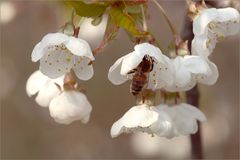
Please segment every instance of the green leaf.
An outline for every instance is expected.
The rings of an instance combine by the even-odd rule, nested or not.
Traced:
[[[146,32],[140,32],[138,29],[136,24],[134,20],[129,14],[125,13],[124,12],[122,8],[112,7],[110,11],[110,15],[114,22],[119,26],[125,29],[131,33],[132,34],[136,36],[143,36],[149,34]]]
[[[131,13],[136,14],[141,13],[141,9],[140,5],[135,5],[131,6],[127,6],[126,5],[125,10],[127,13]]]
[[[81,16],[82,17],[96,17],[102,15],[105,11],[108,6],[108,5],[101,3],[90,3],[88,4],[81,1],[66,1],[65,3],[72,6],[75,10],[77,15]]]
[[[93,19],[91,22],[92,25],[96,26],[100,24],[102,22],[103,16],[99,16],[94,18]]]

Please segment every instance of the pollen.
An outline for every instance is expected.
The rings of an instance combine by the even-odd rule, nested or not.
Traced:
[[[72,61],[71,60],[70,56],[69,58],[66,58],[67,63],[68,62]]]

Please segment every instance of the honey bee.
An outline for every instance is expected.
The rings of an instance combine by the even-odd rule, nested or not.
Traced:
[[[130,88],[130,93],[131,91],[132,95],[137,96],[142,90],[142,89],[144,86],[148,81],[149,71],[150,73],[153,69],[153,60],[149,55],[145,55],[142,60],[140,64],[134,69],[128,72],[128,74],[133,74],[132,81]]]

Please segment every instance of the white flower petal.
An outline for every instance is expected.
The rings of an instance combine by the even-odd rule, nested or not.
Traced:
[[[41,41],[40,49],[43,49],[49,46],[58,45],[64,43],[64,42],[69,40],[69,36],[66,35],[62,33],[47,33],[49,34],[45,35]]]
[[[33,62],[37,62],[40,58],[41,59],[44,54],[43,50],[39,48],[41,47],[40,46],[41,42],[40,42],[36,44],[32,52],[31,58]]]
[[[200,121],[201,122],[207,121],[207,119],[203,112],[196,107],[186,103],[182,103],[177,107],[180,109],[184,110],[184,113],[185,111],[187,115]]]
[[[92,53],[91,49],[89,45],[85,40],[78,38],[73,37],[69,37],[69,41],[65,41],[65,43],[64,43],[66,47],[70,52],[71,50],[71,53],[77,56],[86,57],[87,57],[91,60],[93,61],[95,59]]]
[[[165,90],[169,92],[180,92],[187,91],[191,89],[196,85],[196,81],[195,80],[191,80],[188,84],[184,86],[172,85],[164,87]]]
[[[152,109],[148,106],[144,104],[143,105],[135,106],[125,113],[124,116],[114,123],[111,129],[111,135],[112,137],[116,137],[122,133],[124,132],[128,132],[126,133],[136,130],[145,130],[141,128],[147,128],[155,122],[157,121],[158,117],[158,113],[154,110]]]
[[[137,53],[134,51],[130,53],[123,59],[121,69],[120,74],[125,75],[127,75],[129,72],[130,71],[136,68],[141,62],[144,56],[144,55],[135,54]]]
[[[38,70],[36,71],[30,75],[30,76],[27,81],[26,86],[26,91],[29,97],[30,97],[38,92],[45,84],[48,79],[48,77],[44,75]]]
[[[156,108],[161,112],[164,112],[170,116],[172,125],[164,136],[168,138],[172,138],[176,136],[193,134],[197,132],[198,127],[197,120],[201,121],[206,121],[206,117],[205,116],[200,110],[193,106],[188,104],[182,103],[180,104],[175,105],[168,107],[167,107],[164,105],[160,105]]]
[[[239,13],[236,9],[228,7],[229,8],[223,8],[217,9],[218,15],[218,16],[215,21],[216,21],[218,26],[222,25],[221,26],[218,30],[226,36],[233,35],[239,32],[240,27],[239,23],[240,17]]]
[[[85,123],[89,120],[89,116],[92,109],[92,107],[87,98],[83,93],[75,91],[65,91],[53,99],[50,103],[49,109],[50,113],[50,114],[54,119],[57,122],[63,124],[69,124],[73,122],[73,121],[80,120],[84,123]]]
[[[210,55],[213,51],[214,47],[215,48],[217,41],[216,39],[211,39],[210,42],[208,38],[205,34],[203,35],[197,36],[196,35],[192,41],[191,50],[193,55],[198,55],[206,57]]]
[[[176,113],[175,118],[174,117],[175,122],[176,130],[179,135],[187,135],[196,133],[198,128],[197,120],[201,121],[206,121],[206,117],[205,116],[200,110],[193,106],[189,104],[183,103],[182,104],[176,105],[171,108],[172,111]]]
[[[182,63],[186,69],[188,69],[191,73],[198,74],[204,74],[208,72],[209,70],[209,68],[206,60],[205,59],[205,58],[198,56],[190,55],[192,56],[184,56],[183,60],[182,58]]]
[[[194,35],[201,35],[205,33],[206,31],[207,25],[212,21],[217,18],[218,15],[217,10],[216,8],[211,8],[209,9],[205,9],[200,12],[200,15],[197,16],[195,20],[194,18],[193,25],[193,31]]]
[[[58,45],[68,40],[68,36],[62,33],[50,33],[46,35],[45,35],[41,41],[41,42],[38,43],[34,48],[32,54],[32,61],[35,62],[42,58],[45,54],[44,48],[45,49],[47,47],[55,45]]]
[[[163,55],[164,56],[159,48],[155,46],[148,43],[143,43],[139,44],[134,47],[136,54],[140,57],[145,57],[143,56],[148,55],[152,57],[158,61],[159,62],[164,63],[163,59]]]
[[[160,89],[165,86],[168,85],[172,85],[174,78],[172,73],[174,72],[174,69],[171,62],[170,63],[170,59],[168,59],[165,64],[160,63],[156,62],[154,62],[153,70],[149,73],[149,79],[147,87],[149,89],[155,90],[156,89]]]
[[[191,82],[191,74],[188,69],[188,68],[185,67],[184,62],[184,58],[180,56],[177,56],[173,61],[173,63],[175,67],[176,72],[175,73],[175,77],[176,75],[174,83],[177,87],[181,87],[186,86]]]
[[[45,50],[46,54],[41,58],[40,63],[40,68],[41,72],[51,78],[57,78],[65,74],[65,73],[70,71],[73,65],[73,55],[66,50],[62,50],[53,48],[46,48]]]
[[[205,74],[199,74],[197,77],[197,81],[200,83],[204,84],[211,85],[215,84],[219,76],[219,74],[217,66],[215,64],[208,60],[209,70],[210,71]]]
[[[127,76],[121,75],[120,73],[123,59],[129,55],[126,55],[122,57],[117,60],[110,68],[108,74],[108,78],[113,84],[118,85],[122,84],[123,83],[128,80]]]
[[[90,59],[85,57],[86,58],[79,58],[75,56],[75,59],[76,61],[74,65],[73,69],[77,77],[82,80],[90,80],[88,79],[92,78],[93,74],[94,74],[93,67],[92,65],[89,65]]]
[[[151,125],[150,128],[152,132],[161,137],[165,137],[170,138],[174,137],[175,133],[174,135],[174,127],[171,115],[167,112],[168,108],[168,106],[166,105],[161,105],[155,108],[157,109],[159,116],[158,121]]]
[[[37,94],[35,100],[40,106],[44,107],[48,107],[49,104],[53,97],[59,94],[60,92],[56,85],[54,84],[56,83],[61,86],[63,85],[63,81],[64,77],[63,76],[56,79],[51,79],[41,73],[42,72],[38,70],[34,72],[29,78],[26,85],[26,91],[29,96],[31,96],[35,94]]]
[[[54,83],[53,80],[49,79],[48,79],[44,86],[40,89],[37,96],[36,96],[35,100],[40,106],[44,107],[48,107],[50,103],[51,100],[60,93],[60,91]],[[62,80],[63,82],[63,79]]]
[[[230,20],[234,21],[235,20],[239,21],[239,13],[236,9],[229,7],[227,8],[223,8],[217,9],[218,17],[217,15],[216,21],[222,22],[226,21],[230,21]]]

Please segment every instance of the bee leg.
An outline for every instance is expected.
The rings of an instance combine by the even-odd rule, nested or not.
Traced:
[[[145,97],[142,91],[141,94],[143,104],[145,101]]]
[[[138,70],[136,69],[132,69],[134,70],[130,70],[127,74],[131,74],[136,72]]]

